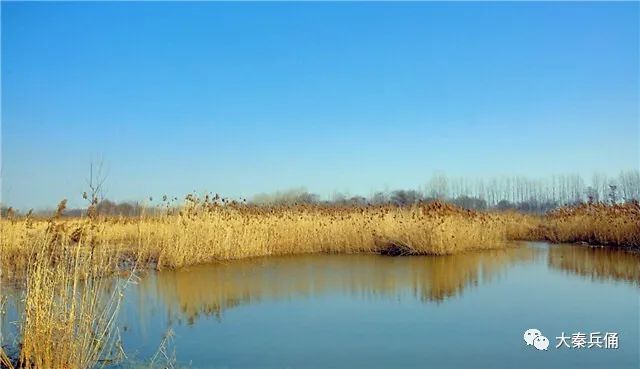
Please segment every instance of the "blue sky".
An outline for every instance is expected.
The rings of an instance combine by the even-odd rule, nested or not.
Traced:
[[[571,172],[589,175],[594,171],[612,172],[638,167],[639,3],[234,3],[2,3],[2,202],[22,208],[52,206],[62,197],[80,205],[90,162],[101,156],[108,170],[107,196],[119,200],[140,200],[150,195],[182,195],[190,191],[211,191],[237,197],[301,186],[324,195],[334,191],[364,194],[387,188],[418,188],[436,171],[473,177],[511,174],[534,176]]]

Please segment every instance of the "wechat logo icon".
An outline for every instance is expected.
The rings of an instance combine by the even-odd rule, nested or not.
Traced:
[[[546,337],[542,335],[541,331],[537,329],[529,329],[524,332],[523,338],[527,346],[532,346],[538,350],[543,351],[548,350],[549,345],[549,341]]]

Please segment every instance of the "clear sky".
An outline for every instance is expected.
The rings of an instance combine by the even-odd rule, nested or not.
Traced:
[[[119,200],[140,200],[151,195],[182,195],[190,191],[214,191],[233,197],[303,186],[324,196],[334,190],[366,195],[377,189],[418,188],[436,171],[474,177],[506,174],[540,176],[554,173],[603,171],[609,173],[638,167],[639,3],[402,3],[188,3],[9,3],[2,1],[2,202],[22,208],[52,206],[63,196],[80,205],[90,162],[101,156],[108,170],[107,196]]]

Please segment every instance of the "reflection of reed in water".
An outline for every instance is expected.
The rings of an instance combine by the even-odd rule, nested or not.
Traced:
[[[558,269],[582,276],[589,277],[593,280],[606,280],[608,279],[628,281],[640,286],[640,254],[608,248],[597,248],[580,245],[552,245],[549,247],[548,262],[550,267]]]
[[[519,247],[480,252],[474,252],[445,256],[420,256],[396,258],[373,255],[308,255],[273,257],[239,260],[221,264],[200,265],[181,270],[160,272],[153,278],[145,278],[140,285],[142,296],[159,295],[171,312],[177,313],[191,323],[201,314],[218,316],[226,309],[242,304],[249,304],[264,300],[279,300],[327,294],[346,294],[370,298],[416,298],[424,302],[440,302],[459,294],[468,286],[474,286],[493,277],[505,267],[514,263],[531,260],[535,257],[536,249]]]

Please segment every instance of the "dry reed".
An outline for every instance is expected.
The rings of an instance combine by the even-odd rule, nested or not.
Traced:
[[[59,219],[55,223],[25,219],[1,222],[4,263],[7,273],[20,274],[30,263],[29,249],[36,243],[49,237],[53,226],[58,237],[62,237],[71,245],[76,245],[81,238],[94,237],[90,244],[99,246],[101,252],[119,256],[119,263],[137,261],[159,267],[179,267],[213,261],[260,256],[325,252],[330,253],[371,253],[444,255],[465,250],[499,248],[508,239],[509,225],[501,215],[468,211],[438,202],[407,207],[387,206],[310,206],[306,205],[263,207],[234,204],[221,205],[206,199],[202,201],[189,197],[185,206],[165,214],[132,218],[97,218],[89,223],[85,218]],[[112,263],[104,266],[113,269],[118,266]]]
[[[98,363],[106,364],[113,358],[112,353],[116,340],[115,324],[122,297],[122,289],[131,279],[121,281],[105,278],[119,259],[118,255],[110,250],[96,247],[93,231],[94,219],[83,220],[81,228],[74,228],[74,232],[68,232],[68,223],[60,219],[64,206],[64,201],[55,216],[43,224],[33,225],[28,218],[22,225],[11,221],[14,226],[24,227],[25,233],[20,237],[9,227],[3,226],[3,241],[0,253],[4,272],[12,272],[7,266],[16,257],[18,250],[13,250],[5,237],[19,237],[23,241],[21,254],[18,259],[24,269],[19,271],[17,282],[22,291],[22,312],[20,321],[19,356],[11,360],[0,348],[0,360],[5,367],[12,368],[82,369],[94,368]]]
[[[577,206],[560,208],[547,215],[538,231],[541,239],[556,243],[562,242],[569,243],[579,242],[583,243],[639,249],[640,245],[640,206],[637,201],[632,203],[611,205],[599,204],[585,204]]]

